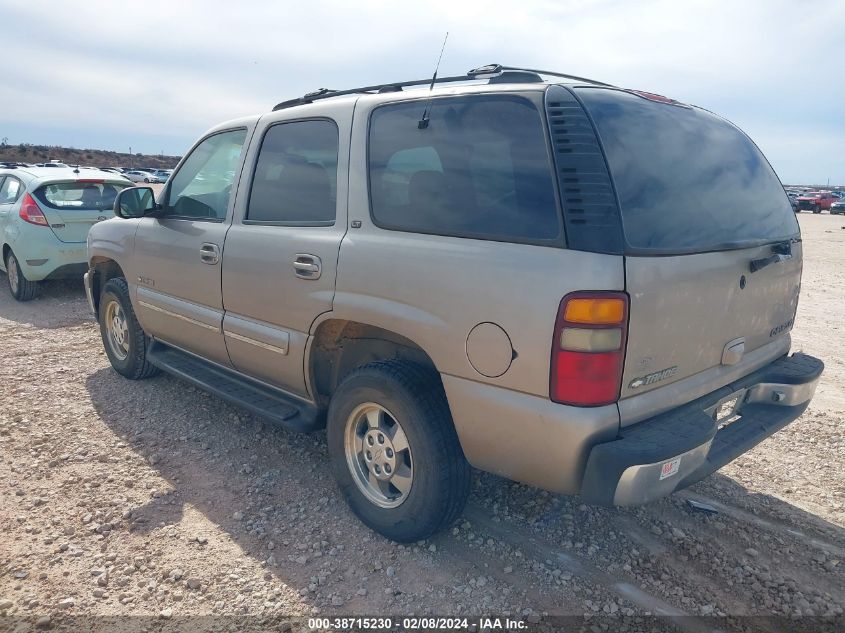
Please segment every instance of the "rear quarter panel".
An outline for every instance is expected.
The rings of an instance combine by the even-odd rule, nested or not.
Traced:
[[[360,228],[350,228],[341,244],[337,281],[332,318],[351,319],[393,331],[415,342],[432,358],[439,372],[548,398],[550,352],[556,315],[562,297],[573,290],[624,290],[623,257],[572,251],[563,248],[419,234],[382,229],[372,224],[368,196],[366,147],[369,115],[376,103],[363,97],[356,106],[350,161],[349,222],[361,222]],[[499,377],[485,377],[475,370],[467,357],[466,344],[471,328],[488,321],[497,324],[507,333],[515,354],[509,369]]]

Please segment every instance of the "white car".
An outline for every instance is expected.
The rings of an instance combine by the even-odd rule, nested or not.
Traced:
[[[69,168],[15,167],[0,170],[0,269],[7,273],[9,288],[13,297],[19,301],[31,300],[36,294],[38,282],[49,279],[80,278],[87,268],[86,243],[89,229],[96,223],[113,217],[113,203],[118,192],[130,186],[129,182],[114,174],[97,170],[77,170]]]
[[[158,176],[149,172],[137,170],[133,170],[131,171],[125,172],[124,176],[133,182],[156,183],[160,183],[164,181]]]

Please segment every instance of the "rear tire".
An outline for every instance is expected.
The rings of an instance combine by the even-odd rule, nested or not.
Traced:
[[[394,541],[411,542],[425,538],[448,527],[462,512],[469,494],[471,471],[462,451],[438,374],[415,364],[394,360],[376,362],[360,367],[345,378],[333,395],[328,413],[327,435],[333,473],[343,495],[352,510],[368,527]]]
[[[817,205],[818,206],[815,206],[813,210],[813,214],[820,214],[822,210],[821,207]]]
[[[13,252],[9,250],[5,263],[10,291],[13,297],[18,301],[23,302],[31,300],[36,296],[38,288],[38,282],[27,280],[21,270],[17,259]]]
[[[132,306],[126,281],[122,278],[113,278],[106,283],[102,291],[98,312],[101,335],[106,353],[114,369],[126,378],[133,380],[143,379],[159,373],[159,369],[146,361],[146,354],[148,338],[138,322]]]

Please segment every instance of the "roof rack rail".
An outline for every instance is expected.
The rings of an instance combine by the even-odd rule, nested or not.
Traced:
[[[488,64],[471,70],[464,75],[445,77],[439,77],[435,80],[435,84],[472,81],[482,79],[498,80],[494,83],[502,83],[509,74],[513,74],[513,81],[521,83],[542,81],[542,75],[557,77],[608,87],[617,87],[610,84],[578,76],[548,71],[529,69],[492,64]],[[349,89],[337,90],[322,88],[299,97],[281,102],[274,106],[272,110],[276,111],[294,106],[312,103],[317,100],[354,94],[396,92],[400,91],[404,88],[431,84],[431,78],[373,85]]]

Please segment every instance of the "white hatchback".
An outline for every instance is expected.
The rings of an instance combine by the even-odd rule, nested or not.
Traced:
[[[0,268],[7,273],[10,291],[16,300],[25,301],[35,297],[38,282],[42,280],[81,277],[86,269],[86,242],[89,229],[97,222],[113,217],[113,203],[118,192],[130,185],[124,178],[112,173],[96,170],[79,171],[71,168],[17,167],[0,169],[0,246],[2,253]]]

